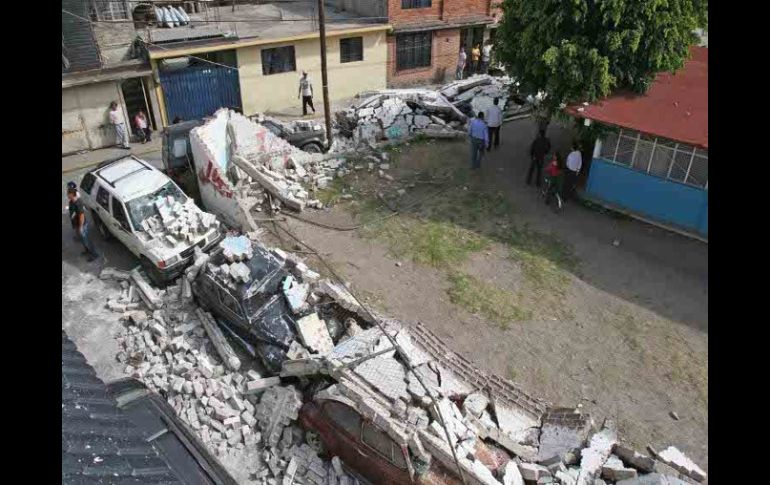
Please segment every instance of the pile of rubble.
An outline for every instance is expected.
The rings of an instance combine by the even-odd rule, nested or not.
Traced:
[[[308,207],[323,208],[323,204],[313,196],[314,190],[326,187],[334,178],[346,175],[354,169],[362,169],[363,165],[351,166],[345,157],[332,154],[307,153],[295,147],[273,133],[268,128],[233,111],[223,109],[214,114],[213,118],[191,132],[192,151],[203,153],[194,157],[197,170],[205,176],[199,177],[201,194],[206,205],[231,224],[247,231],[256,230],[256,224],[249,222],[247,214],[262,212],[266,209],[273,212],[285,207],[298,211]],[[228,217],[237,212],[242,213],[241,217]],[[231,205],[235,195],[238,207]],[[378,161],[384,161],[387,155],[382,154]],[[357,158],[362,155],[359,149]]]
[[[139,380],[166,399],[180,418],[190,426],[209,449],[220,456],[243,453],[246,448],[257,450],[260,461],[249,464],[252,479],[263,484],[291,483],[357,485],[358,481],[343,471],[339,458],[324,460],[305,441],[305,432],[295,424],[304,398],[294,385],[282,385],[279,377],[263,377],[255,368],[245,369],[210,315],[197,308],[190,299],[183,297],[181,282],[164,290],[148,287],[148,300],[156,303],[150,306],[141,303],[138,290],[129,297],[130,309],[112,308],[116,311],[123,311],[125,329],[116,337],[121,350],[115,358],[125,365],[125,374]],[[136,287],[131,274],[107,268],[101,277],[118,280],[126,289]]]
[[[188,246],[193,243],[202,235],[213,229],[219,229],[219,222],[214,215],[200,210],[190,198],[184,204],[171,195],[163,197],[157,197],[152,203],[154,214],[145,218],[140,224],[143,230],[139,234],[146,242],[159,241],[172,248],[177,247],[181,242]]]
[[[363,93],[364,99],[349,109],[335,113],[336,120],[340,134],[353,140],[354,144],[367,144],[381,141],[408,138],[419,134],[427,137],[444,138],[462,137],[468,117],[486,109],[492,105],[495,98],[499,99],[498,104],[501,109],[505,110],[513,80],[485,75],[481,75],[450,83],[436,90],[422,89],[389,89],[372,92]]]
[[[650,447],[650,455],[641,454],[620,442],[612,424],[606,422],[597,430],[592,420],[578,409],[558,408],[530,396],[509,381],[483,371],[453,351],[422,324],[409,325],[375,314],[382,327],[376,325],[373,316],[360,306],[344,286],[322,279],[298,257],[256,245],[243,236],[226,238],[221,245],[231,269],[258,254],[274,254],[289,271],[281,283],[279,293],[291,311],[296,332],[278,376],[263,377],[265,372],[244,363],[212,316],[193,305],[188,285],[203,267],[215,271],[205,254],[197,252],[195,262],[180,281],[164,290],[152,288],[138,271],[122,272],[107,268],[101,277],[117,279],[123,288],[121,298],[108,302],[109,308],[123,313],[126,325],[118,339],[121,351],[116,358],[127,366],[125,371],[161,394],[211,449],[222,455],[255,446],[262,460],[254,465],[254,478],[262,483],[356,483],[343,472],[340,460],[324,461],[296,422],[302,402],[333,400],[350,406],[404,450],[406,463],[419,475],[439,477],[444,469],[458,473],[456,462],[469,483],[489,485],[533,484],[594,485],[613,483],[625,485],[700,483],[707,474],[674,447],[658,452]],[[241,284],[229,269],[232,284]]]

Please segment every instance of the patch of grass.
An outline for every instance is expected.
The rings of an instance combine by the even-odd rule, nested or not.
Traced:
[[[471,313],[483,316],[494,322],[503,329],[508,329],[512,322],[530,319],[532,313],[519,307],[516,303],[516,296],[510,292],[502,290],[495,286],[489,284],[469,275],[458,272],[453,272],[448,275],[451,286],[448,291],[449,297],[452,302],[464,308]]]
[[[341,200],[342,195],[351,191],[351,186],[348,181],[343,178],[337,177],[332,180],[327,186],[327,187],[316,192],[316,197],[326,206],[335,204]]]
[[[387,244],[391,256],[398,258],[410,257],[415,262],[438,268],[446,268],[464,261],[471,253],[482,250],[488,247],[490,243],[488,239],[468,230],[447,222],[426,221],[409,216],[400,215],[368,226],[362,231],[365,237],[374,237],[383,241]]]
[[[451,220],[466,227],[476,227],[480,224],[492,220],[508,220],[515,211],[513,204],[500,192],[490,193],[486,191],[476,191],[470,188],[466,190],[461,181],[456,188],[452,189],[450,193],[437,199],[430,207],[424,209],[425,213],[432,218]],[[459,170],[454,182],[460,177],[464,170]]]
[[[551,234],[540,233],[529,229],[525,226],[520,226],[507,231],[501,235],[501,239],[510,246],[510,258],[519,263],[525,278],[534,288],[548,290],[563,294],[569,280],[568,272],[576,272],[579,266],[579,261],[573,252],[571,247]]]

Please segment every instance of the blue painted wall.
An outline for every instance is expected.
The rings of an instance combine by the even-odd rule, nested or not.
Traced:
[[[687,185],[667,180],[615,164],[599,158],[593,158],[587,183],[586,192],[588,196],[623,208],[629,211],[665,224],[675,225],[708,237],[708,191]]]

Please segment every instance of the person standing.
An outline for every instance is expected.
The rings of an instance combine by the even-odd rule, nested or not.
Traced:
[[[536,186],[540,188],[542,181],[542,168],[545,157],[552,147],[550,141],[546,136],[544,130],[540,130],[538,135],[531,145],[530,152],[531,161],[526,180],[526,185],[531,185],[531,179],[534,171],[536,171]]]
[[[479,72],[481,52],[479,44],[476,44],[472,50],[471,56],[472,58],[472,69],[471,74],[476,74]]]
[[[564,198],[569,200],[573,196],[576,188],[578,176],[582,167],[582,155],[576,142],[573,142],[572,147],[572,151],[568,154],[566,162],[566,174]]]
[[[491,41],[487,40],[482,50],[482,65],[481,69],[482,73],[486,74],[488,73],[489,65],[491,59],[491,55],[492,45]]]
[[[471,155],[472,169],[479,169],[484,150],[489,142],[488,128],[484,120],[484,114],[480,111],[475,118],[470,121],[469,126],[470,143]]]
[[[491,150],[494,139],[494,145],[496,149],[500,143],[500,130],[502,122],[502,111],[498,105],[499,101],[499,98],[494,98],[493,103],[495,103],[486,110],[486,117],[489,134],[488,139],[487,151]]]
[[[314,108],[312,99],[313,97],[313,89],[312,84],[309,79],[306,71],[302,71],[302,76],[299,82],[299,86],[298,99],[301,95],[302,99],[302,104],[303,116],[307,115],[307,105],[311,108],[315,115],[316,110]]]
[[[89,237],[89,225],[86,219],[84,202],[80,199],[79,193],[76,188],[70,187],[68,184],[67,194],[69,202],[69,213],[72,225],[79,237],[85,249],[83,253],[89,262],[93,261],[99,256]]]
[[[78,242],[80,239],[74,219],[72,218],[71,207],[70,208],[70,220],[73,231],[73,239]],[[70,190],[76,190],[76,196],[80,196],[76,183],[73,181],[69,181],[66,186],[67,192]]]
[[[462,80],[466,64],[467,56],[466,52],[464,47],[461,47],[459,52],[457,65],[456,70],[456,80]]]
[[[109,119],[115,131],[116,139],[116,145],[124,149],[130,149],[128,135],[122,114],[118,109],[118,104],[114,101],[110,103]]]
[[[148,121],[145,113],[141,108],[138,113],[135,115],[134,122],[137,133],[141,140],[143,144],[151,141],[151,131],[148,126]]]

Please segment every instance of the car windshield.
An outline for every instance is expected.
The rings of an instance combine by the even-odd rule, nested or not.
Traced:
[[[169,181],[158,190],[149,194],[134,199],[126,203],[128,210],[130,219],[135,229],[139,231],[144,231],[141,222],[148,218],[157,214],[157,210],[155,206],[155,201],[159,198],[170,196],[183,205],[187,202],[187,198],[173,182]]]

